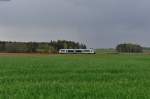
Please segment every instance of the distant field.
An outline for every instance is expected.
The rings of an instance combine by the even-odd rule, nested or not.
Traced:
[[[112,53],[116,52],[116,50],[111,48],[109,49],[96,49],[96,53]]]
[[[150,99],[150,55],[138,54],[97,54],[95,55],[36,55],[0,55],[0,99]]]

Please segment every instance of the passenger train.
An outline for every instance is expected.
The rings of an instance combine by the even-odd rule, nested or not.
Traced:
[[[95,50],[93,49],[60,49],[59,52],[61,54],[95,54]]]

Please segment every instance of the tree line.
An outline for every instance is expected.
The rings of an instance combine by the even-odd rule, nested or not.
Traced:
[[[57,53],[59,49],[77,49],[81,48],[82,49],[86,49],[86,45],[84,44],[72,41],[60,40],[56,41],[44,42],[20,42],[4,41],[0,41],[0,52],[4,52],[19,53]]]
[[[116,45],[118,46],[116,48],[117,52],[121,52],[134,53],[139,53],[143,52],[143,47],[139,46],[141,45],[129,43],[125,43],[123,44]]]

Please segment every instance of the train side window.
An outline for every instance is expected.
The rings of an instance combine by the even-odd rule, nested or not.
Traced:
[[[61,52],[65,52],[65,50],[61,50]]]
[[[90,50],[84,50],[84,52],[90,52]]]
[[[73,53],[75,51],[73,50],[68,50],[68,52]]]
[[[76,50],[77,53],[81,53],[83,51],[80,50]]]

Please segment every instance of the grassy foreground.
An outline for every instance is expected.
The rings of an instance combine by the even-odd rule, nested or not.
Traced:
[[[150,99],[150,56],[146,55],[132,54],[133,55],[125,54],[119,54],[115,55],[109,54],[99,54],[95,55],[63,55],[41,56],[0,56],[0,99]]]

